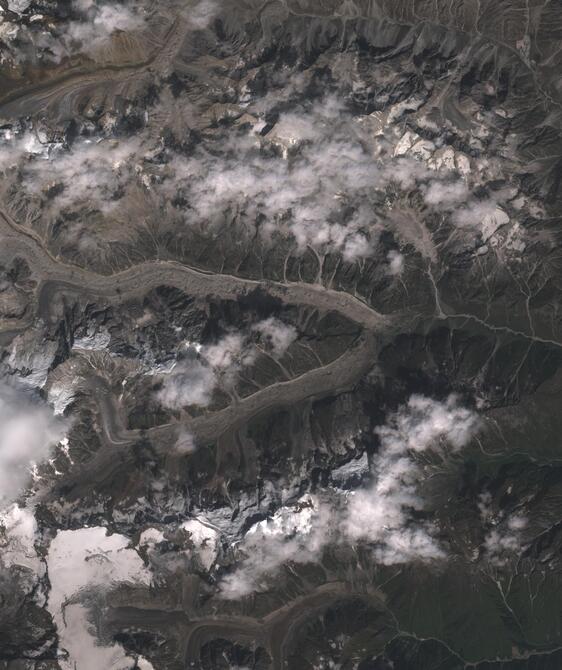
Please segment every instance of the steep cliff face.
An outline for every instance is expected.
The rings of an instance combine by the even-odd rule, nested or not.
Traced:
[[[560,234],[562,10],[556,3],[286,0],[282,2],[133,2],[0,0],[0,667],[12,670],[232,668],[326,670],[559,668],[561,568],[560,557],[562,338]]]

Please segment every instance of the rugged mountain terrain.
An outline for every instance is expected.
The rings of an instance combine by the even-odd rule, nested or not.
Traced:
[[[199,669],[382,670],[556,670],[562,665],[562,422],[561,199],[562,155],[562,7],[555,1],[328,0],[212,1],[0,0],[0,667],[9,670]]]

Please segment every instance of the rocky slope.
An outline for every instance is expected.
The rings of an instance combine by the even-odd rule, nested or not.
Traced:
[[[562,349],[560,225],[562,132],[560,72],[562,11],[554,2],[329,0],[150,2],[0,0],[0,667],[7,670],[198,669],[492,670],[557,669],[562,647],[560,544]]]

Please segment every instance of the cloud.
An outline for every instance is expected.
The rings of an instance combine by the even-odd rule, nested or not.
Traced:
[[[5,381],[0,381],[0,505],[5,505],[17,498],[29,479],[32,466],[48,458],[51,449],[64,437],[67,426],[66,422],[55,416],[49,406],[42,402],[34,395]]]
[[[6,28],[0,25],[0,35],[7,44],[8,48],[5,58],[18,63],[42,60],[59,62],[64,58],[81,52],[95,57],[102,48],[107,46],[112,35],[118,31],[125,31],[131,34],[144,28],[145,20],[141,5],[136,2],[120,2],[108,3],[91,0],[72,0],[68,3],[71,17],[68,21],[45,21],[45,15],[39,15],[39,22],[7,24]],[[19,8],[15,11],[24,11],[26,0],[18,0]]]
[[[423,161],[408,157],[377,154],[377,138],[345,108],[342,98],[331,93],[320,100],[298,103],[287,100],[286,108],[271,129],[262,136],[266,127],[258,115],[253,126],[208,139],[187,156],[170,148],[154,147],[142,132],[129,140],[111,141],[77,140],[69,151],[58,145],[44,147],[26,135],[13,139],[25,155],[22,165],[24,189],[31,195],[41,197],[49,187],[58,182],[58,189],[50,189],[52,202],[58,207],[92,203],[107,215],[117,212],[120,199],[134,183],[146,188],[154,199],[170,202],[178,195],[183,203],[176,214],[188,226],[215,233],[234,220],[240,234],[253,238],[257,233],[264,242],[274,243],[276,236],[292,238],[298,254],[311,247],[319,253],[340,253],[347,262],[355,262],[373,255],[382,229],[389,223],[380,218],[381,203],[388,199],[388,189],[408,191],[417,189],[431,206],[449,212],[455,205],[467,201],[468,191],[463,181],[452,181],[453,172],[448,169],[430,169]],[[273,103],[267,96],[252,102],[252,111],[265,114]],[[15,150],[6,140],[4,164],[13,164]],[[457,216],[457,225],[468,219],[472,201]],[[291,80],[285,88],[291,90]]]
[[[415,159],[403,157],[385,160],[382,165],[382,172],[385,185],[390,184],[398,185],[402,189],[406,191],[414,189],[419,183],[423,183],[428,180],[439,180],[440,175],[434,171],[429,169],[425,164]],[[444,171],[442,176],[446,179],[449,175],[449,171]]]
[[[93,55],[106,44],[111,35],[117,31],[124,31],[128,32],[140,30],[144,24],[144,18],[136,6],[124,3],[104,4],[99,3],[94,0],[74,0],[73,8],[77,18],[59,26],[60,33],[53,46],[52,51],[58,59],[74,53],[86,53]]]
[[[228,333],[214,344],[202,346],[199,354],[212,370],[216,380],[216,385],[228,390],[235,385],[239,373],[244,367],[249,366],[255,361],[256,351],[244,333]]]
[[[344,529],[345,535],[352,541],[362,540],[376,545],[375,552],[378,561],[387,565],[417,560],[426,561],[445,558],[444,552],[432,535],[433,529],[429,523],[412,522],[409,516],[410,510],[423,510],[423,501],[417,494],[415,485],[420,473],[409,461],[406,467],[398,462],[392,467],[384,465],[379,467],[387,469],[383,476],[386,487],[392,480],[392,488],[382,491],[380,485],[376,485],[372,490],[355,492],[350,497]]]
[[[271,350],[274,356],[278,357],[282,357],[287,350],[297,337],[297,331],[295,327],[284,323],[280,320],[274,317],[270,317],[254,325],[252,329],[260,334],[265,341],[267,345]]]
[[[465,229],[480,228],[485,235],[507,216],[497,210],[500,194],[482,202],[470,196],[467,184],[445,165],[432,170],[420,157],[392,156],[379,150],[380,139],[346,109],[342,98],[330,93],[320,100],[297,103],[289,96],[275,124],[269,130],[261,116],[275,109],[275,101],[266,95],[251,102],[246,116],[256,122],[207,139],[187,155],[155,143],[149,134],[142,131],[132,138],[109,141],[112,126],[96,138],[76,140],[69,149],[55,143],[49,143],[30,132],[15,136],[10,130],[0,150],[0,163],[7,166],[19,163],[26,196],[47,201],[46,211],[92,204],[107,217],[119,216],[120,204],[138,188],[144,189],[153,204],[179,202],[174,218],[211,236],[233,222],[241,238],[253,239],[257,234],[264,243],[274,244],[277,237],[293,239],[296,254],[312,248],[320,254],[337,252],[350,264],[372,256],[385,225],[408,226],[393,219],[389,210],[399,191],[417,191],[433,209],[445,212],[452,224]],[[77,246],[86,253],[91,253],[92,240],[80,222],[65,232],[68,242]],[[297,85],[291,79],[282,91],[289,91]]]
[[[40,211],[44,219],[53,222],[59,218],[62,210],[80,210],[80,216],[64,216],[64,224],[60,230],[60,240],[84,254],[98,258],[103,241],[103,228],[91,226],[89,216],[84,216],[84,212],[100,211],[105,219],[118,218],[122,215],[122,199],[136,189],[140,188],[146,175],[137,169],[142,158],[139,138],[112,140],[101,137],[76,140],[69,149],[38,132],[27,131],[21,134],[9,133],[0,145],[0,170],[5,176],[2,185],[5,199],[14,215],[20,218],[37,216]],[[116,225],[113,240],[118,231],[123,229]]]
[[[242,368],[252,364],[255,359],[255,350],[245,335],[238,333],[229,333],[214,344],[198,347],[197,356],[183,359],[176,364],[170,373],[163,378],[163,385],[156,395],[159,402],[165,407],[173,409],[180,409],[188,405],[208,406],[211,402],[213,393],[217,387],[230,388],[236,383],[237,375]],[[184,438],[182,448],[187,447],[188,443]]]
[[[408,450],[417,451],[424,451],[430,447],[443,442],[449,444],[453,449],[457,450],[467,445],[477,429],[479,422],[477,417],[470,409],[460,406],[458,396],[452,395],[442,402],[417,394],[410,397],[408,403],[391,417],[390,422],[383,426],[376,429],[381,441],[384,451],[401,454]]]
[[[366,542],[371,545],[377,561],[384,564],[396,564],[414,561],[432,561],[446,558],[446,553],[434,536],[436,529],[428,522],[415,520],[411,512],[424,510],[424,501],[418,490],[418,484],[423,478],[423,471],[414,458],[415,454],[431,449],[440,451],[459,450],[467,444],[478,429],[479,421],[473,412],[461,406],[457,397],[451,394],[445,401],[438,401],[415,394],[376,431],[380,440],[380,449],[373,462],[374,480],[368,487],[349,494],[338,490],[326,490],[323,497],[306,495],[293,504],[283,506],[270,518],[254,525],[236,548],[242,558],[238,567],[222,580],[221,591],[224,598],[237,598],[268,587],[272,574],[287,562],[306,562],[319,560],[326,545],[333,542],[348,543]]]
[[[464,202],[469,198],[469,191],[465,182],[459,180],[454,182],[444,182],[434,181],[430,183],[424,188],[423,193],[424,198],[427,204],[432,205],[439,205],[448,206]]]
[[[526,527],[528,522],[525,516],[521,515],[511,515],[498,527],[491,529],[487,534],[484,541],[484,546],[485,558],[493,565],[497,567],[503,567],[512,559],[520,553],[523,547],[522,532]]]
[[[47,156],[50,144],[41,142],[41,141],[36,133],[28,130],[18,134],[14,133],[12,129],[5,129],[0,131],[0,171],[5,172],[10,169],[17,166],[24,157],[42,156]]]
[[[433,537],[433,529],[429,523],[412,522],[410,510],[423,510],[424,502],[417,492],[417,485],[424,473],[411,455],[425,450],[450,448],[457,450],[466,445],[474,433],[478,424],[476,416],[470,410],[459,406],[457,397],[451,396],[443,403],[416,394],[409,399],[407,405],[398,410],[385,425],[376,429],[380,442],[380,449],[375,460],[375,480],[371,489],[355,492],[350,495],[346,515],[343,523],[344,534],[352,540],[362,540],[376,544],[376,556],[381,563],[390,564],[416,560],[432,560],[444,557],[444,552]]]
[[[372,255],[373,251],[372,242],[363,234],[360,233],[347,236],[343,250],[343,256],[346,261],[352,262],[358,259],[366,258]]]
[[[28,162],[22,167],[26,188],[31,195],[39,195],[50,186],[59,184],[60,188],[55,197],[58,207],[74,205],[81,203],[95,206],[106,212],[112,211],[118,204],[119,193],[134,177],[136,160],[140,144],[134,139],[117,141],[100,139],[98,140],[80,140],[74,144],[70,150],[65,151],[55,146],[42,157]]]
[[[387,259],[389,263],[388,273],[392,275],[399,275],[403,273],[405,261],[403,254],[395,250],[390,250],[387,255]]]
[[[232,371],[238,369],[242,366],[250,364],[253,360],[253,354],[248,349],[246,339],[241,333],[230,333],[219,340],[216,344],[204,346],[201,350],[201,355],[214,370],[223,374],[228,374]]]
[[[165,408],[178,409],[190,405],[206,406],[210,404],[217,381],[214,371],[197,359],[188,359],[180,362],[175,366],[171,373],[164,377],[162,388],[155,394],[158,400]]]
[[[500,511],[495,514],[492,506],[492,496],[488,491],[479,496],[478,507],[483,524],[489,528],[482,547],[484,558],[495,567],[502,567],[519,554],[523,547],[523,541],[522,534],[528,524],[528,520],[522,513],[506,514]]]
[[[281,357],[297,337],[296,328],[274,317],[270,317],[251,326],[246,333],[233,332],[228,333],[213,344],[198,346],[195,354],[176,363],[170,372],[163,377],[162,387],[156,394],[157,401],[164,407],[177,410],[190,405],[207,406],[211,403],[213,393],[218,387],[228,390],[235,386],[238,375],[243,368],[251,365],[256,361],[257,350],[248,335],[252,332],[258,334],[264,345],[276,357]],[[195,448],[191,434],[183,433],[178,436],[176,448],[180,453],[188,453]]]
[[[306,494],[293,504],[282,507],[269,519],[254,524],[244,537],[242,544],[238,549],[243,557],[242,563],[235,571],[224,578],[221,583],[221,595],[227,599],[236,599],[267,587],[272,574],[285,564],[292,561],[301,563],[318,560],[324,547],[330,538],[334,538],[334,527],[330,528],[331,510],[316,497]]]
[[[307,116],[296,112],[285,112],[280,117],[270,135],[270,140],[276,143],[286,149],[297,146],[303,142],[308,141],[312,141],[321,139],[323,134],[322,128],[315,122],[314,115]],[[330,98],[330,101],[335,102],[334,98]],[[338,114],[342,108],[338,107]]]
[[[371,255],[382,225],[375,213],[374,200],[390,182],[407,178],[408,184],[431,171],[422,170],[416,162],[403,159],[395,162],[403,171],[382,167],[373,156],[370,138],[335,96],[327,96],[322,100],[281,114],[273,129],[263,139],[250,135],[227,139],[216,154],[200,150],[191,158],[175,157],[172,168],[174,174],[166,188],[182,191],[191,208],[186,214],[186,222],[192,226],[210,222],[220,227],[225,212],[236,213],[240,225],[250,230],[259,229],[265,238],[276,233],[293,237],[298,251],[302,252],[309,246],[322,251],[341,252],[349,262]]]
[[[447,211],[468,198],[468,188],[462,180],[450,181],[455,172],[448,169],[430,169],[422,160],[401,156],[378,156],[375,139],[361,123],[345,109],[342,100],[335,95],[327,95],[320,101],[298,104],[281,113],[273,128],[261,138],[254,129],[247,134],[233,134],[211,151],[200,148],[190,157],[175,156],[170,163],[172,176],[164,187],[171,193],[179,190],[190,204],[184,220],[189,225],[222,227],[226,217],[236,216],[240,229],[252,234],[258,230],[266,240],[278,234],[292,237],[300,254],[310,246],[320,252],[338,252],[350,263],[372,255],[384,224],[378,213],[389,186],[407,191],[417,188],[429,205]],[[253,107],[263,110],[258,99]],[[264,130],[257,120],[254,128]]]
[[[455,211],[453,215],[453,222],[460,227],[473,226],[480,226],[485,218],[494,215],[497,207],[497,201],[490,199],[479,201],[472,199],[463,207]]]
[[[186,12],[188,20],[193,27],[200,30],[207,28],[215,17],[218,10],[218,4],[212,0],[200,0],[195,6],[187,8]]]
[[[77,43],[82,50],[91,51],[97,49],[115,30],[128,31],[139,29],[143,24],[143,19],[130,8],[122,4],[110,5],[99,5],[94,2],[79,1],[75,3],[80,9],[84,16],[84,21],[72,21],[67,25],[66,35],[69,40]]]

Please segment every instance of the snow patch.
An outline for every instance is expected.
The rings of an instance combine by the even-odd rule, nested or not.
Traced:
[[[134,549],[129,548],[129,539],[119,534],[108,535],[106,528],[94,527],[59,531],[51,543],[47,559],[51,589],[48,607],[57,626],[60,647],[68,652],[68,657],[59,660],[62,670],[98,670],[102,669],[123,670],[135,667],[135,659],[128,657],[119,644],[105,646],[99,643],[88,619],[88,609],[85,604],[88,593],[93,588],[101,595],[119,583],[128,582],[149,586],[151,582],[151,575]]]

